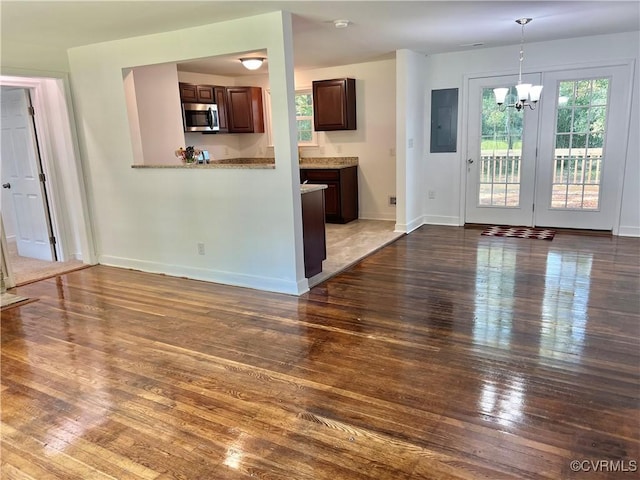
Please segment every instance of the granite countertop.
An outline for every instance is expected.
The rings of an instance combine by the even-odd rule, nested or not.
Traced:
[[[266,158],[234,158],[217,160],[213,160],[207,164],[188,164],[132,165],[132,168],[139,169],[202,169],[275,169],[275,158]],[[302,169],[336,169],[345,168],[358,165],[358,157],[302,157],[298,166]]]
[[[324,184],[301,184],[300,187],[301,194],[304,194],[320,190],[323,190],[328,188],[328,186]]]
[[[345,168],[358,165],[358,157],[302,157],[299,165],[301,169],[327,169],[325,168],[338,169]]]
[[[237,158],[233,159],[215,160],[207,164],[198,164],[194,163],[190,164],[178,164],[156,165],[132,165],[132,168],[159,168],[163,169],[167,168],[172,169],[249,169],[275,169],[275,159],[271,158]]]

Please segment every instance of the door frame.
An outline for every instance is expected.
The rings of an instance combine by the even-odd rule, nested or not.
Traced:
[[[35,123],[35,116],[28,113],[29,109],[33,108],[33,103],[32,99],[33,93],[32,89],[21,87],[10,87],[6,85],[1,85],[0,89],[10,89],[11,92],[3,92],[3,95],[7,95],[6,100],[9,100],[13,92],[17,92],[23,101],[25,109],[22,113],[26,121],[28,130],[30,135],[29,141],[33,150],[33,156],[29,156],[30,172],[35,172],[36,176],[44,175],[46,177],[43,167],[42,157],[40,152],[41,148],[38,138],[38,132]],[[57,261],[59,257],[59,251],[62,246],[52,242],[51,238],[58,238],[54,227],[51,214],[50,189],[46,181],[36,180],[40,197],[39,210],[46,228],[47,250],[50,258],[42,258],[42,260]],[[6,168],[8,159],[2,158],[0,168]],[[13,207],[15,214],[15,200],[11,198],[11,207]],[[18,229],[17,218],[14,228]],[[20,241],[17,240],[19,250],[20,248]],[[38,225],[43,225],[38,221]],[[31,217],[30,221],[35,220]],[[36,256],[32,258],[40,258]]]
[[[600,208],[596,211],[576,211],[576,218],[571,218],[572,210],[550,209],[552,166],[548,164],[541,167],[537,181],[544,187],[536,190],[534,220],[535,224],[542,227],[546,226],[545,216],[567,217],[568,228],[603,229],[600,231],[610,231],[602,219],[604,217],[619,220],[622,203],[622,190],[624,179],[625,164],[628,148],[630,128],[629,118],[625,113],[625,102],[630,114],[632,84],[629,78],[625,78],[625,66],[616,65],[564,70],[548,73],[544,80],[545,88],[549,87],[555,94],[557,85],[562,81],[571,81],[596,78],[606,78],[610,80],[607,108],[607,122],[604,146],[606,164],[603,171],[600,186],[603,192],[613,198],[611,202],[604,203],[605,197],[600,193]],[[540,126],[540,138],[555,136],[555,129],[557,118],[557,98],[550,104],[548,103],[542,106]],[[553,155],[554,146],[540,143],[538,149],[542,158],[548,158]],[[588,218],[593,214],[599,214],[600,217],[592,221]],[[618,135],[620,142],[613,140]],[[613,117],[611,115],[612,111],[618,114]],[[613,220],[611,230],[615,230]],[[600,226],[593,226],[599,221]]]
[[[537,159],[539,116],[540,112],[538,107],[531,111],[526,107],[522,113],[523,117],[523,149],[521,154],[520,175],[519,205],[515,207],[483,206],[476,205],[473,209],[477,219],[474,223],[483,223],[484,217],[500,216],[503,218],[488,223],[505,224],[512,222],[520,222],[511,224],[521,226],[532,226],[535,220],[533,207],[535,198]],[[471,200],[467,195],[471,188],[478,197],[478,169],[481,164],[481,144],[482,133],[481,116],[475,116],[475,122],[481,121],[472,127],[471,113],[482,113],[482,94],[485,89],[516,84],[518,79],[517,75],[504,75],[469,79],[468,86],[469,87],[467,104],[468,110],[466,136],[466,167],[465,200]],[[541,74],[537,72],[523,74],[523,80],[530,83],[541,83]],[[470,145],[469,136],[477,131],[479,136],[475,137],[474,144]],[[475,98],[477,94],[480,105],[471,106],[471,100]],[[465,204],[465,221],[469,212],[470,206]],[[477,83],[476,87],[472,93],[471,83]],[[473,168],[469,164],[469,160],[473,160]],[[476,172],[474,177],[469,176],[472,172]],[[474,146],[473,151],[469,150],[470,146]],[[474,110],[479,107],[479,111]]]
[[[59,72],[39,72],[5,69],[0,77],[0,85],[25,88],[29,90],[33,107],[36,113],[34,119],[43,172],[46,177],[52,229],[57,241],[55,247],[58,260],[63,261],[75,259],[90,265],[97,263],[93,232],[90,219],[90,212],[76,131],[76,124],[73,111],[68,76]]]
[[[627,165],[631,123],[633,86],[635,66],[635,58],[622,58],[604,61],[590,62],[562,65],[538,67],[533,71],[527,71],[522,73],[541,73],[543,85],[545,83],[545,73],[580,69],[613,67],[618,66],[624,67],[627,71],[627,78],[630,86],[627,95],[627,109],[623,116],[627,126],[626,133],[625,157],[622,161],[617,177],[619,187],[616,192],[616,207],[612,235],[618,235],[620,227],[620,218],[622,211],[623,190],[624,178]],[[463,119],[461,137],[462,142],[461,149],[462,154],[459,158],[460,180],[459,189],[460,193],[459,204],[459,212],[460,226],[465,225],[466,208],[467,161],[466,154],[468,150],[469,110],[468,104],[470,88],[469,83],[471,79],[513,75],[515,71],[499,71],[490,73],[489,72],[470,74],[465,74],[463,78],[463,89],[460,99]],[[543,116],[539,115],[539,123]],[[544,101],[544,90],[542,100]]]

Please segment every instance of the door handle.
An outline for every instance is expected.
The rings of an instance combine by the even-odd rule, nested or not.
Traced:
[[[470,164],[474,163],[474,160],[471,158],[470,157],[467,161],[468,164]]]
[[[6,183],[2,184],[2,187],[8,189],[12,188],[11,187],[11,184],[9,183]]]

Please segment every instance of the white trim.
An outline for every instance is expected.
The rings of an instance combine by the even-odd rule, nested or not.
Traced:
[[[396,219],[396,214],[394,213],[367,212],[360,211],[359,215],[359,219],[366,220],[374,220],[395,221]]]
[[[625,119],[627,125],[625,153],[619,172],[618,182],[619,188],[616,204],[616,210],[617,214],[615,218],[612,231],[614,235],[623,235],[619,232],[624,228],[620,225],[623,207],[623,201],[625,178],[628,160],[631,155],[629,148],[631,136],[632,112],[634,85],[635,60],[630,59],[626,65],[628,69],[628,93],[626,102],[627,108]],[[633,155],[637,155],[636,151]]]
[[[424,224],[422,216],[420,216],[405,224],[396,223],[395,230],[393,231],[404,233],[410,233],[420,227]]]
[[[614,235],[625,237],[640,237],[640,227],[632,226],[620,226],[618,229],[617,233],[615,232],[614,231]]]
[[[287,281],[277,278],[238,274],[222,271],[182,266],[107,255],[99,255],[99,264],[114,267],[132,269],[150,273],[163,274],[175,277],[183,277],[191,279],[274,292],[295,295],[301,295],[309,290],[308,280],[306,278],[298,282],[292,281]]]
[[[451,216],[429,215],[425,215],[423,219],[423,224],[428,225],[456,226],[461,226],[464,222],[460,223],[460,217]]]

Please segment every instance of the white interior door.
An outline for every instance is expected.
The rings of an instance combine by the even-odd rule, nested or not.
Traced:
[[[27,89],[2,87],[0,106],[1,116],[1,154],[3,197],[9,194],[9,201],[2,204],[14,209],[15,217],[15,234],[19,256],[51,261],[55,259],[52,245],[50,241],[51,231],[45,200],[44,188],[39,176],[40,170],[36,139],[33,122],[29,112],[30,103]]]
[[[527,108],[518,111],[510,106],[501,112],[496,104],[493,89],[497,87],[510,87],[511,91],[507,99],[515,95],[516,76],[504,76],[487,78],[471,79],[469,83],[469,109],[468,123],[465,222],[470,223],[533,226],[538,111]],[[540,84],[540,75],[523,75],[523,81],[534,84]]]
[[[604,230],[612,230],[617,217],[628,132],[627,113],[629,93],[629,72],[626,66],[571,70],[545,74],[544,87],[545,102],[541,111],[540,138],[540,154],[537,173],[535,224],[543,226]]]

